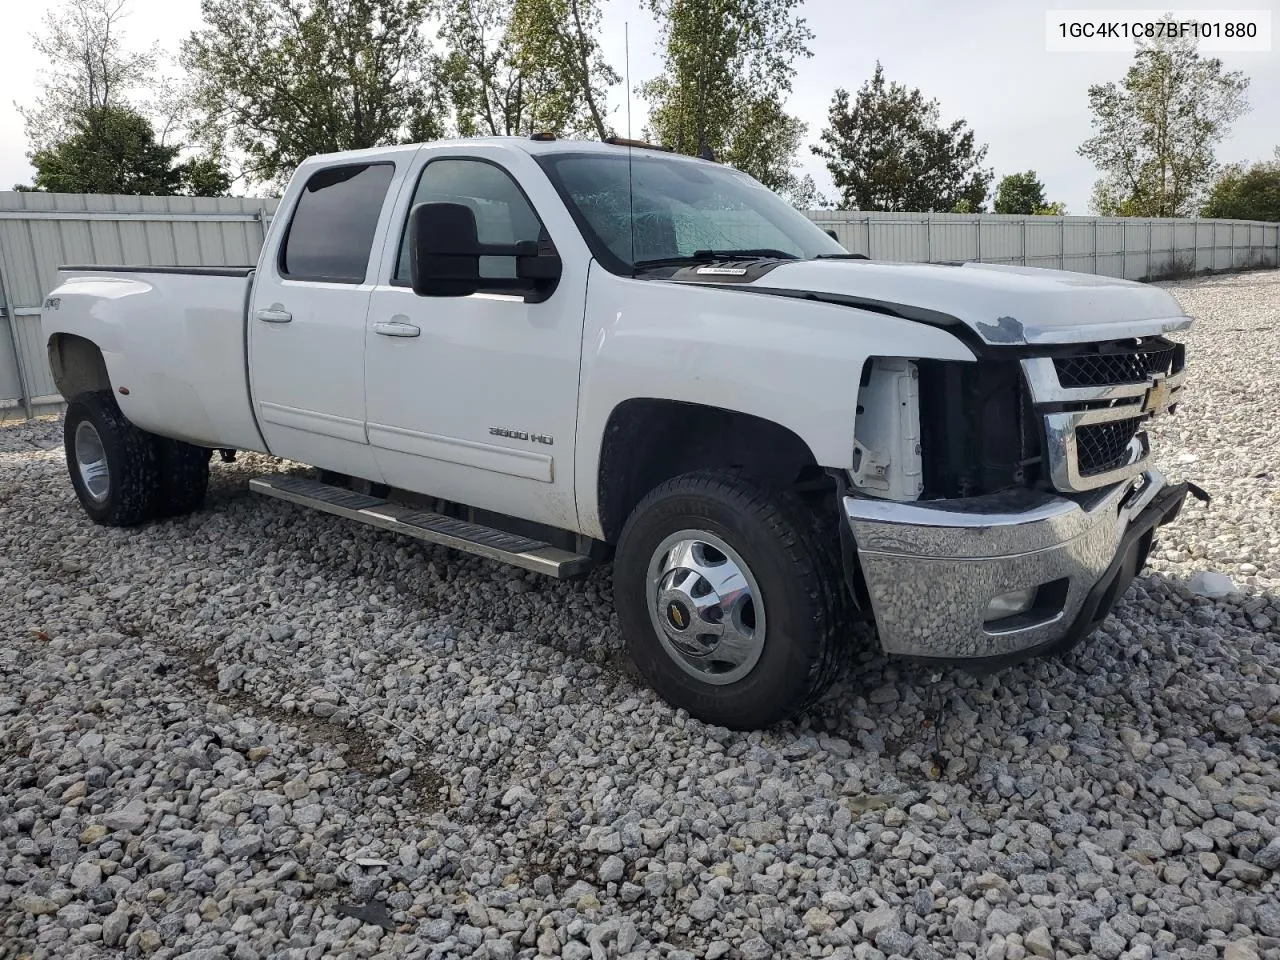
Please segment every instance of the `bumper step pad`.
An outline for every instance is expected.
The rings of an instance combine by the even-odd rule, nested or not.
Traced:
[[[562,579],[582,575],[594,565],[589,557],[561,549],[546,543],[481,525],[463,521],[300,477],[266,476],[250,479],[249,486],[251,491],[443,546],[505,562],[529,570]]]

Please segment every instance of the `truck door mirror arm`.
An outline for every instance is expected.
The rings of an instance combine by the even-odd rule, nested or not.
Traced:
[[[412,289],[419,296],[442,297],[470,296],[483,288],[501,292],[524,293],[526,302],[542,302],[551,296],[562,274],[562,261],[551,241],[522,241],[515,244],[484,244],[479,241],[474,211],[466,205],[446,202],[420,203],[411,210],[409,221],[410,247],[410,276]],[[480,272],[480,257],[509,257],[515,260],[515,278],[484,278]]]

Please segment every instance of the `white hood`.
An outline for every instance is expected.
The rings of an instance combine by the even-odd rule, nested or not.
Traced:
[[[903,263],[856,260],[783,262],[740,290],[770,288],[800,296],[809,292],[880,308],[897,308],[902,315],[943,325],[963,323],[989,345],[1072,343],[1162,334],[1191,325],[1177,301],[1163,289],[1142,283],[1068,271],[974,263],[958,265]]]

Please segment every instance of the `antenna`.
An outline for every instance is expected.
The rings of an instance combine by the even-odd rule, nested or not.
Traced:
[[[630,237],[630,260],[632,264],[634,277],[636,260],[634,190],[633,159],[634,147],[630,142],[632,138],[631,119],[631,91],[629,67],[629,21],[624,21],[624,66],[627,108],[628,166],[629,233]]]

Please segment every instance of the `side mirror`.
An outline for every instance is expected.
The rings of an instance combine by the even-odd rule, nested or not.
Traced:
[[[835,230],[828,228],[823,231],[833,240],[839,242],[839,238]]]
[[[526,302],[537,303],[547,300],[554,291],[562,274],[563,263],[551,241],[521,241],[514,244],[487,244],[479,242],[474,211],[466,205],[446,202],[420,203],[411,210],[409,221],[410,247],[410,275],[412,290],[420,296],[445,297],[469,296],[482,289],[523,295]],[[481,277],[481,258],[504,258],[514,262],[514,275]]]
[[[466,205],[444,202],[418,204],[411,212],[409,220],[410,244],[410,277],[413,291],[419,296],[467,296],[476,292],[480,285],[480,261],[481,251],[474,212]]]

